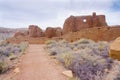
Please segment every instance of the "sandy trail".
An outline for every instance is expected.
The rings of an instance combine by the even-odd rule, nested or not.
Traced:
[[[47,53],[44,49],[44,45],[30,45],[28,49],[27,48],[27,53],[22,57],[22,61],[21,61],[19,66],[18,66],[20,70],[20,72],[15,76],[15,80],[68,80],[68,78],[61,73],[65,70],[60,64],[56,64],[55,62],[56,62],[55,60],[50,58]]]

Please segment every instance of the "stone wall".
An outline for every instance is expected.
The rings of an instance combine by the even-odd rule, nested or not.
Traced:
[[[82,38],[86,38],[91,39],[97,41],[111,41],[115,39],[120,36],[120,26],[114,26],[110,27],[106,26],[108,27],[102,26],[104,27],[96,27],[84,29],[81,30],[76,32],[70,32],[66,34],[65,34],[62,36],[49,38],[45,36],[46,37],[38,37],[34,38],[36,37],[22,36],[14,37],[6,40],[13,43],[19,43],[23,41],[26,41],[30,43],[31,44],[41,44],[45,43],[45,41],[53,39],[54,40],[59,40],[64,39],[71,42],[78,40]]]
[[[93,13],[92,17],[91,15],[85,16],[70,16],[70,17],[66,19],[62,30],[60,27],[52,28],[54,27],[47,27],[44,33],[43,30],[36,25],[30,25],[28,31],[25,32],[27,33],[21,33],[19,32],[14,35],[13,39],[8,39],[8,41],[12,42],[16,42],[18,43],[22,41],[28,41],[30,43],[43,43],[47,40],[53,39],[55,40],[66,39],[68,41],[72,42],[78,40],[82,38],[86,38],[91,39],[97,41],[111,41],[120,36],[120,26],[107,26],[106,20],[104,15],[96,15],[96,13]]]
[[[78,31],[82,29],[88,28],[95,27],[107,26],[106,19],[105,20],[105,15],[96,15],[96,13],[93,13],[92,17],[91,15],[85,16],[71,16],[65,20],[63,28],[63,32],[64,34],[70,32],[74,32]]]
[[[54,37],[58,37],[62,36],[62,29],[59,27],[55,28],[49,27],[47,27],[45,33],[45,37],[50,38]]]
[[[120,36],[120,26],[114,26],[110,27],[106,26],[108,27],[102,26],[104,27],[98,27],[83,29],[82,30],[75,32],[70,32],[62,36],[62,38],[68,41],[72,42],[78,40],[82,38],[86,38],[91,39],[97,41],[111,41]]]
[[[36,25],[29,25],[29,27],[28,31],[29,37],[40,37],[44,36],[44,34],[41,28]]]

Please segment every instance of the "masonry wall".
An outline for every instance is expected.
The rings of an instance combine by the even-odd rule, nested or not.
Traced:
[[[85,16],[71,16],[65,20],[63,28],[63,33],[74,32],[78,31],[82,29],[90,28],[95,27],[107,26],[106,19],[105,20],[105,15],[96,15],[96,13],[93,13],[92,17],[91,15]]]
[[[72,42],[78,40],[82,38],[86,38],[91,39],[97,41],[111,41],[115,39],[120,36],[120,26],[108,27],[103,27],[105,26],[101,27],[97,27],[85,29],[75,32],[71,32],[62,36],[62,38],[68,41]]]

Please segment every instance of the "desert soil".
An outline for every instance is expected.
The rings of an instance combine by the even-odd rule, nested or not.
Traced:
[[[45,52],[44,45],[30,45],[26,51],[25,55],[23,55],[19,64],[16,68],[18,68],[17,72],[15,73],[13,73],[9,76],[11,76],[11,79],[9,80],[68,80],[68,78],[61,73],[66,70],[64,68],[58,61],[57,61],[49,56],[47,52],[46,50]]]

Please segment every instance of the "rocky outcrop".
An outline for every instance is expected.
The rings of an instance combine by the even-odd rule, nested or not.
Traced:
[[[74,32],[78,31],[82,29],[88,28],[95,27],[107,26],[106,20],[105,19],[105,15],[96,15],[96,12],[95,14],[94,12],[92,16],[71,16],[65,20],[65,22],[63,28],[63,32],[64,34],[70,32]]]
[[[60,37],[62,34],[62,29],[59,27],[55,28],[49,27],[47,27],[45,32],[45,36],[49,38],[56,37]]]
[[[44,34],[42,30],[42,29],[35,25],[30,25],[29,27],[28,34],[29,32],[29,37],[40,37],[44,36]]]
[[[25,36],[25,34],[21,32],[16,32],[14,35],[14,37],[23,36]]]
[[[115,41],[114,40],[110,46],[110,56],[111,58],[120,60],[120,37],[118,37]]]

